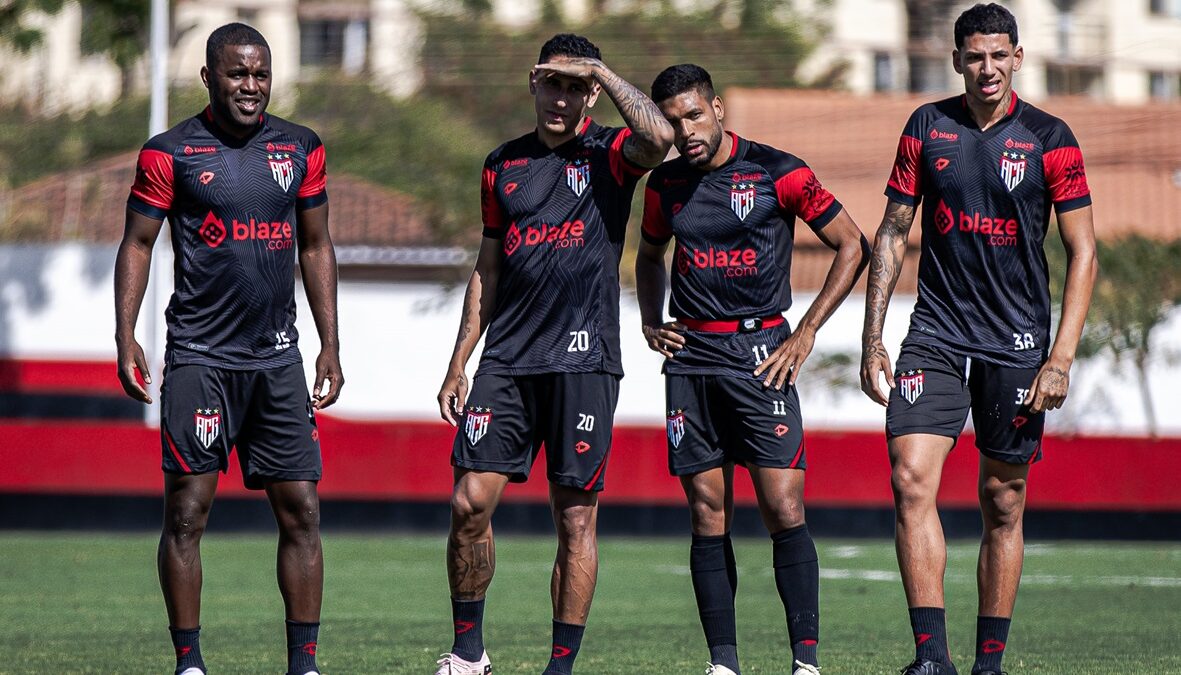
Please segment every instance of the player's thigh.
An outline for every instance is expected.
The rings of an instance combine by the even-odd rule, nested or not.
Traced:
[[[451,463],[458,469],[505,474],[512,482],[523,482],[528,478],[535,451],[534,435],[537,421],[534,407],[536,378],[477,373],[460,418],[452,449]]]
[[[718,376],[711,394],[710,407],[712,417],[716,420],[719,442],[729,459],[747,466],[804,470],[806,466],[800,405],[795,387],[789,385],[782,389],[764,386],[761,379],[743,376]]]
[[[671,475],[687,477],[722,466],[727,462],[719,442],[710,413],[709,390],[715,376],[702,374],[667,374],[665,378],[666,398],[666,432],[669,470]]]
[[[619,393],[619,376],[608,373],[559,373],[551,376],[548,398],[538,402],[539,424],[543,425],[542,437],[545,444],[548,480],[553,484],[584,491],[602,491],[612,437],[614,415]]]
[[[228,373],[219,369],[200,365],[171,365],[166,368],[162,382],[161,401],[161,434],[162,468],[165,473],[181,475],[208,473],[226,469],[229,453],[237,437],[241,420],[241,397],[235,395],[235,387]]]
[[[911,343],[904,345],[895,367],[896,386],[890,391],[886,419],[887,439],[912,434],[928,434],[956,439],[962,431],[971,403],[971,395],[967,386],[966,358],[928,345]]]
[[[979,362],[975,362],[970,375],[970,386],[972,393],[972,412],[977,448],[986,457],[1010,464],[1030,464],[1041,459],[1045,412],[1033,414],[1023,402],[1038,372],[1038,368],[1014,368]]]
[[[239,459],[247,488],[260,490],[268,481],[318,481],[323,473],[318,428],[302,365],[297,363],[288,366],[241,374],[251,380],[253,394],[238,444]]]

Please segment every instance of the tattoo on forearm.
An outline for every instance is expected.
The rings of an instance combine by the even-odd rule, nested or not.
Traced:
[[[471,335],[473,331],[471,317],[473,304],[475,300],[473,291],[473,287],[469,284],[464,297],[461,323],[458,335],[456,341],[456,348],[463,344]]]
[[[635,134],[646,142],[656,142],[656,137],[652,130],[667,123],[657,107],[651,100],[634,86],[609,70],[603,78],[601,83],[616,105],[624,119]]]
[[[909,207],[888,209],[875,239],[867,283],[866,323],[865,328],[865,356],[884,355],[885,351],[881,344],[882,333],[887,307],[903,263],[906,237],[913,218],[913,209]]]

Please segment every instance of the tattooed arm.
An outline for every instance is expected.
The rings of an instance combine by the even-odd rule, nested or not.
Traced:
[[[1069,383],[1069,373],[1082,332],[1098,270],[1096,259],[1092,207],[1088,206],[1058,214],[1059,228],[1067,255],[1067,269],[1061,318],[1051,352],[1033,382],[1024,402],[1034,414],[1062,407],[1067,395]]]
[[[914,219],[915,208],[890,199],[875,238],[867,284],[866,312],[863,333],[863,351],[861,369],[861,390],[874,401],[884,406],[888,403],[888,397],[879,390],[878,383],[879,373],[883,374],[891,388],[895,387],[890,358],[882,342],[882,334],[887,308],[901,270],[907,247],[907,238]]]
[[[584,58],[572,58],[535,66],[535,72],[550,72],[584,78],[591,78],[603,88],[616,106],[632,134],[624,143],[623,151],[628,160],[640,166],[652,168],[660,164],[666,157],[673,141],[674,132],[671,126],[648,96],[616,74],[598,59]]]
[[[457,417],[465,403],[468,386],[465,370],[467,363],[490,319],[495,302],[497,284],[502,256],[502,240],[490,237],[484,237],[466,290],[459,329],[446,377],[438,395],[441,417],[453,426],[457,425]]]

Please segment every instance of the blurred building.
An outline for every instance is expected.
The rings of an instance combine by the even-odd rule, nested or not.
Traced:
[[[276,85],[329,73],[368,74],[379,87],[399,97],[413,93],[422,82],[418,63],[423,34],[416,10],[460,11],[464,3],[426,0],[175,0],[170,75],[174,82],[192,85],[204,60],[204,40],[211,30],[232,20],[257,26],[267,37],[276,60]],[[1015,0],[1007,4],[1017,16],[1027,59],[1017,81],[1021,95],[1034,100],[1057,95],[1079,95],[1119,104],[1139,104],[1155,100],[1181,100],[1181,0]],[[892,92],[940,93],[958,89],[950,58],[953,19],[972,2],[960,0],[787,0],[786,4],[818,39],[818,47],[800,71],[804,78],[831,83],[855,93]],[[74,1],[55,16],[29,16],[29,23],[43,31],[45,42],[26,56],[0,50],[0,95],[6,100],[25,100],[48,113],[110,103],[120,97],[122,80],[146,87],[147,77],[126,77],[103,55],[86,53],[80,39],[88,24],[85,10]],[[549,1],[574,28],[599,11],[629,11],[640,2],[592,0],[489,0],[490,17],[506,26],[527,25],[542,16],[542,3]],[[660,6],[695,10],[716,0],[685,0]],[[146,76],[146,60],[137,67]]]

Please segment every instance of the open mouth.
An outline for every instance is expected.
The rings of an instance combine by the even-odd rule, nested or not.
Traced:
[[[1001,86],[999,81],[993,81],[995,82],[980,83],[979,86],[982,93],[987,96],[991,96],[999,92]]]

